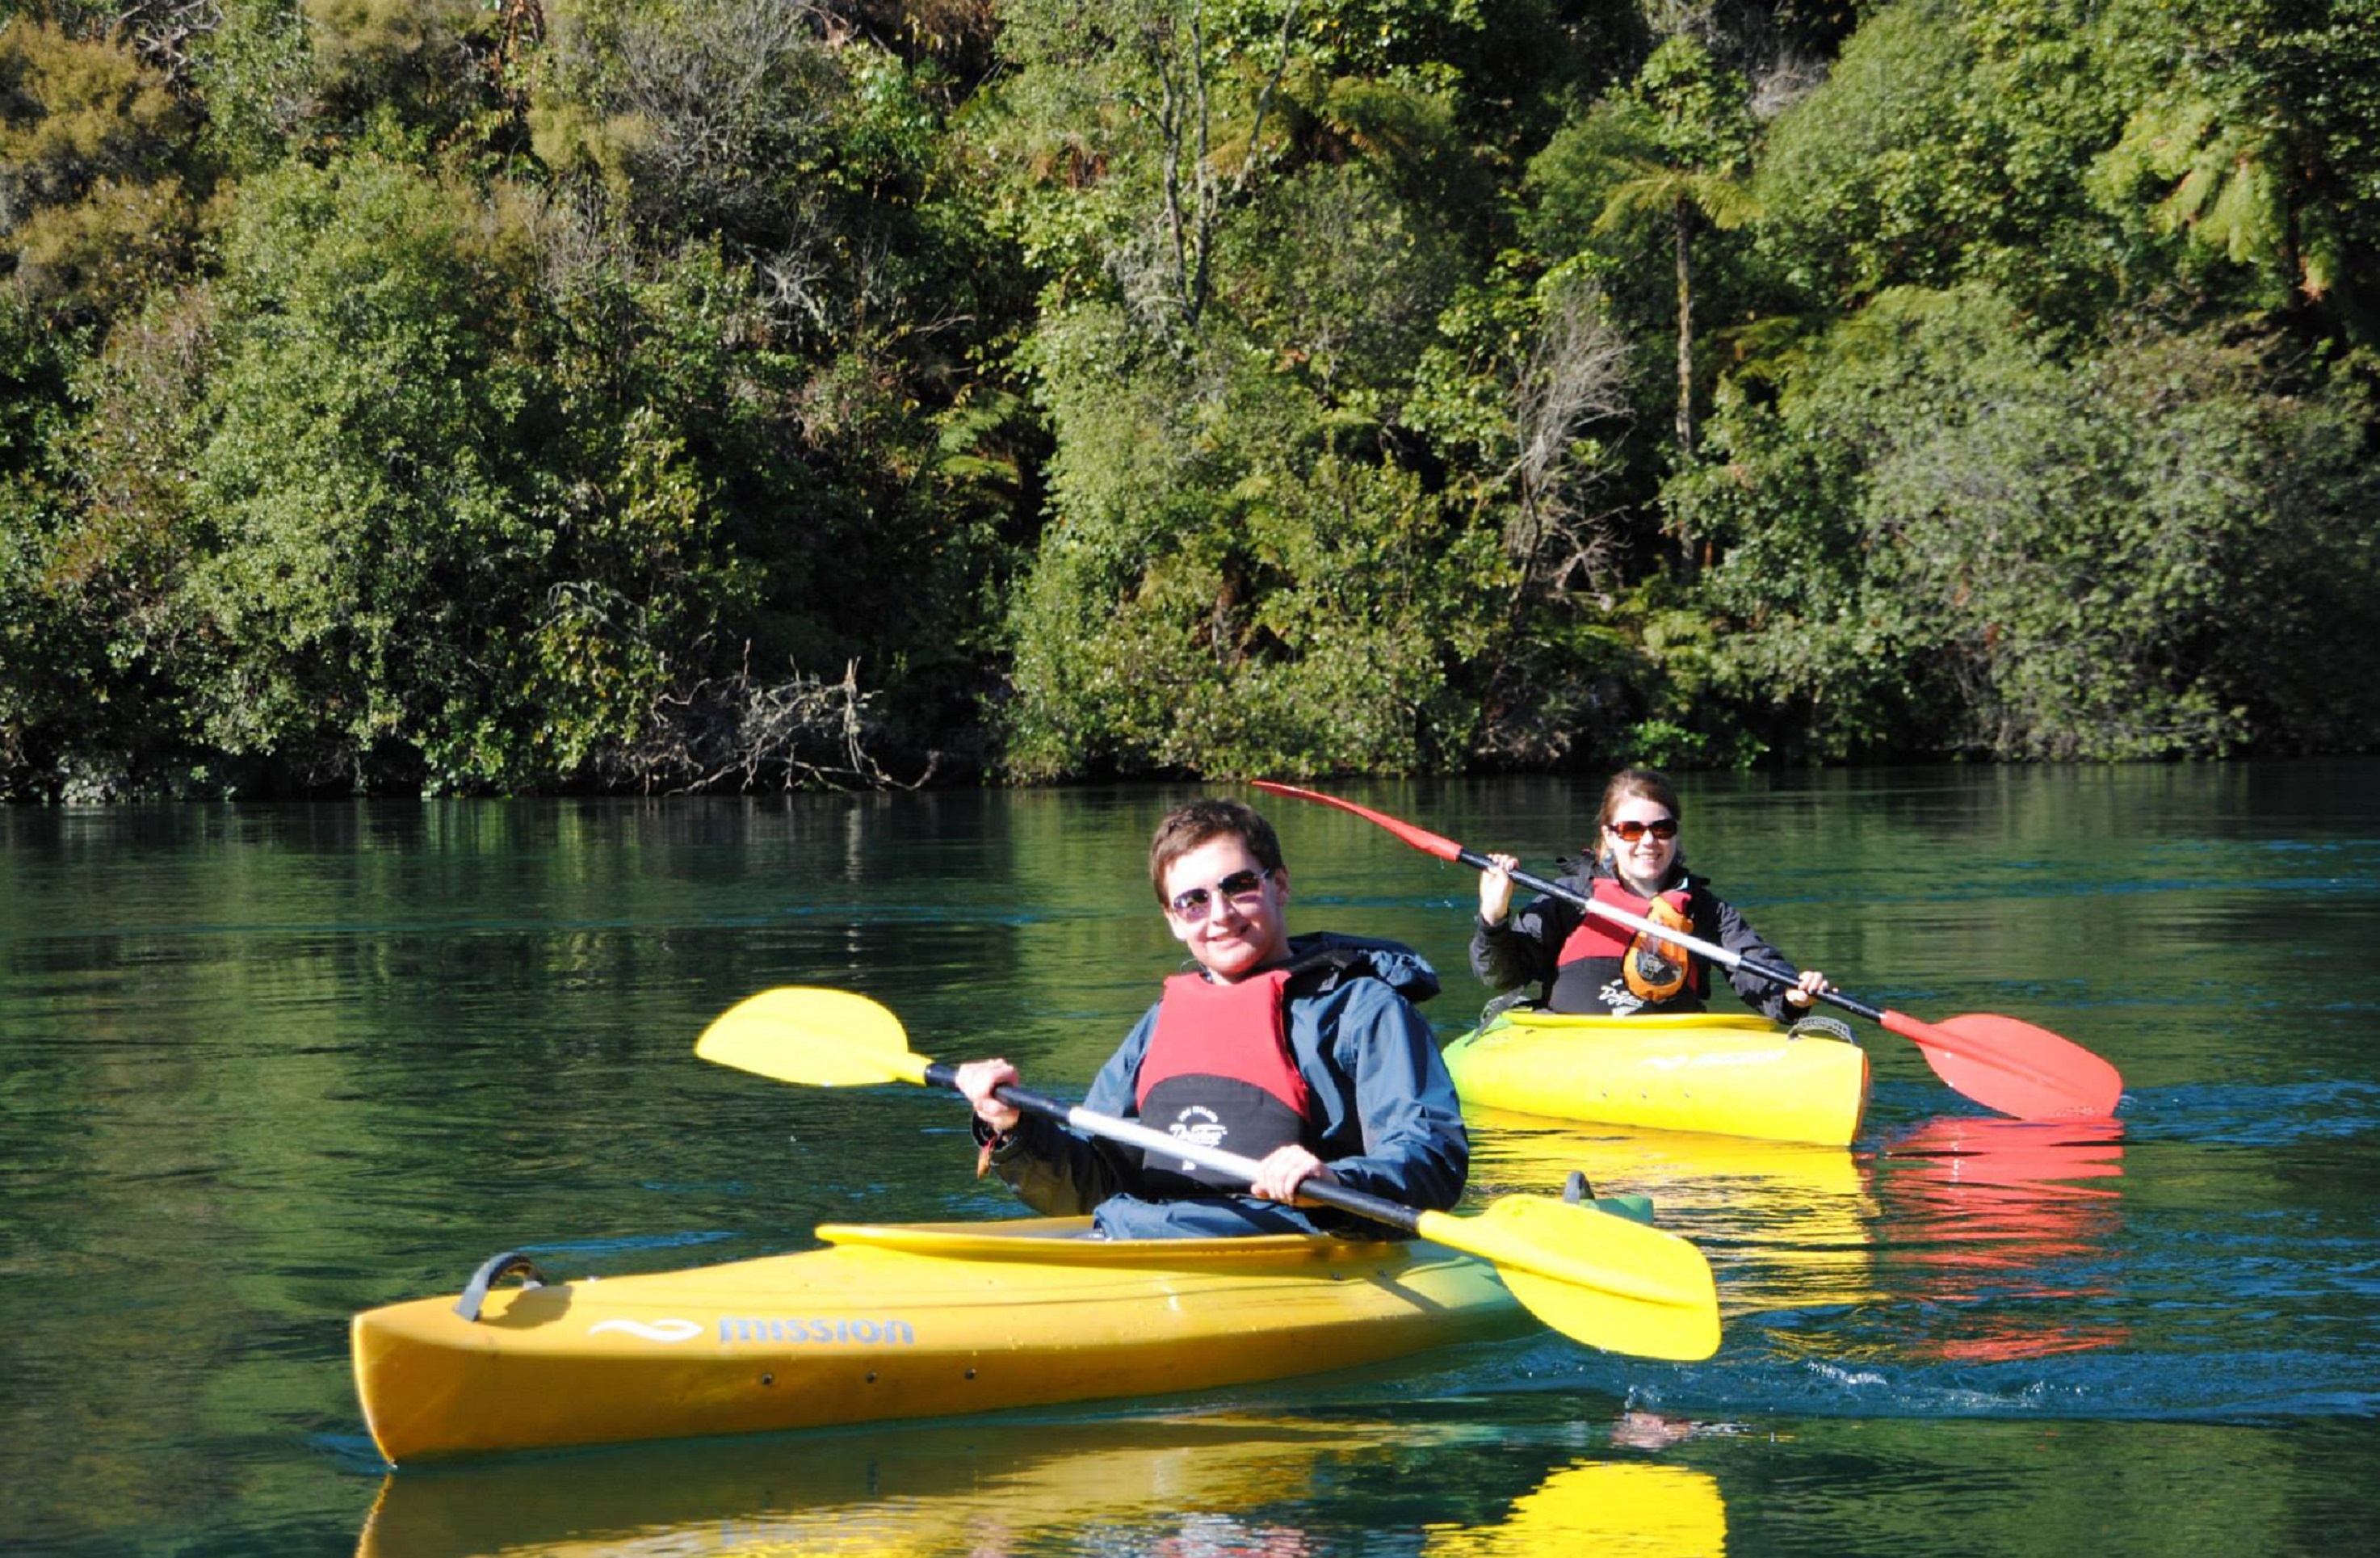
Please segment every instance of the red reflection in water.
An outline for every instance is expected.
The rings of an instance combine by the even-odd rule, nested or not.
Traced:
[[[2075,1308],[2110,1295],[2102,1283],[2053,1283],[2045,1268],[2102,1254],[2119,1222],[2122,1133],[2119,1121],[2028,1122],[1999,1118],[1938,1117],[1891,1141],[1882,1152],[1876,1185],[1892,1265],[1915,1276],[1915,1297],[1947,1308],[1937,1316],[1946,1333],[1930,1338],[1925,1349],[1953,1361],[1998,1362],[2090,1350],[2121,1344],[2130,1338],[2124,1327],[2075,1323]]]

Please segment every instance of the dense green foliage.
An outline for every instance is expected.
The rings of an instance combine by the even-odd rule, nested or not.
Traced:
[[[228,0],[0,3],[0,797],[906,783],[924,777],[1389,771],[1910,756],[2107,759],[2367,748],[2380,734],[2370,443],[2380,275],[2380,0],[1903,0],[1840,14],[1755,0]]]

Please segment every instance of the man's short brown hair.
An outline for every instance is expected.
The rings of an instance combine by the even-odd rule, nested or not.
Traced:
[[[1160,822],[1152,839],[1149,853],[1150,882],[1160,906],[1166,906],[1165,874],[1174,860],[1220,836],[1237,836],[1269,873],[1284,868],[1279,839],[1271,825],[1253,809],[1236,801],[1204,797],[1174,809]]]

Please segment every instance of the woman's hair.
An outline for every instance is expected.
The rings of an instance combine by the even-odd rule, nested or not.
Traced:
[[[1273,827],[1251,808],[1235,801],[1208,797],[1189,802],[1170,812],[1159,824],[1149,848],[1149,872],[1151,883],[1160,906],[1166,905],[1165,875],[1172,861],[1218,837],[1236,835],[1268,872],[1278,871],[1284,866],[1281,847]]]
[[[1656,769],[1630,766],[1615,773],[1606,786],[1598,817],[1597,838],[1590,846],[1591,852],[1600,852],[1602,830],[1609,826],[1618,807],[1631,797],[1649,799],[1664,806],[1682,824],[1682,809],[1676,789],[1668,776]]]

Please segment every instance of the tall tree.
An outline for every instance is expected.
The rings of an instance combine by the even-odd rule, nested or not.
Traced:
[[[1532,175],[1555,201],[1585,194],[1594,213],[1591,233],[1611,237],[1650,221],[1664,226],[1674,269],[1676,400],[1674,432],[1679,459],[1691,460],[1695,449],[1694,244],[1702,227],[1734,228],[1752,219],[1760,209],[1748,183],[1755,133],[1747,85],[1740,74],[1718,66],[1703,43],[1681,34],[1657,47],[1629,88],[1607,99],[1556,140],[1540,158]]]

